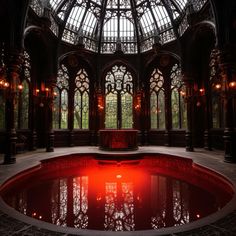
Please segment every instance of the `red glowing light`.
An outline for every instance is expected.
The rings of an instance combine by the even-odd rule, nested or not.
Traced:
[[[229,83],[229,87],[231,88],[235,88],[236,86],[236,82],[234,81],[233,81]]]
[[[122,175],[118,174],[117,173],[116,178],[120,179],[121,177],[122,179]]]
[[[196,217],[199,218],[200,218],[200,214],[197,214]]]
[[[22,90],[23,89],[23,85],[21,84],[19,84],[18,87],[19,90]]]

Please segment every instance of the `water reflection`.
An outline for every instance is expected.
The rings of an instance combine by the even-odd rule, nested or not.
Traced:
[[[22,213],[38,219],[62,226],[69,226],[84,229],[92,229],[120,231],[130,231],[146,229],[159,229],[165,227],[182,225],[195,220],[216,211],[223,203],[211,194],[204,190],[180,180],[155,173],[147,168],[143,169],[141,165],[128,167],[106,166],[98,166],[89,168],[88,166],[67,173],[61,173],[59,178],[55,178],[51,175],[42,182],[40,174],[37,182],[27,181],[23,182],[17,187],[13,187],[4,193],[3,197],[7,203]],[[37,179],[36,173],[33,179]]]

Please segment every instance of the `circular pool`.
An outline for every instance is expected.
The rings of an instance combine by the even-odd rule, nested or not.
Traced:
[[[60,226],[103,231],[122,231],[155,230],[163,228],[183,225],[196,221],[219,211],[232,199],[234,192],[231,183],[223,176],[206,168],[195,164],[189,159],[163,154],[140,154],[118,155],[90,154],[73,154],[41,161],[41,164],[18,174],[7,181],[2,185],[0,190],[1,196],[7,204],[23,214],[33,218]]]

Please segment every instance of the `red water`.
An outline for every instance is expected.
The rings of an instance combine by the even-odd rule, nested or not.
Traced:
[[[164,174],[156,168],[152,158],[146,158],[141,161],[122,163],[111,162],[104,163],[96,160],[90,157],[75,160],[82,163],[70,166],[62,164],[58,166],[59,161],[35,171],[28,176],[27,175],[8,185],[2,192],[3,199],[11,206],[22,213],[32,217],[58,225],[74,227],[82,229],[112,230],[115,231],[128,231],[150,229],[157,229],[165,227],[182,225],[199,219],[217,211],[224,206],[231,197],[230,193],[221,193],[217,187],[215,188],[216,193],[209,192],[203,187],[199,187],[182,180]],[[205,181],[202,186],[207,185]],[[189,175],[186,179],[191,179]]]

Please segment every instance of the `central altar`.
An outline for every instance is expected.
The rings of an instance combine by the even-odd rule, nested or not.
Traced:
[[[104,130],[99,130],[99,148],[102,150],[108,150],[112,151],[119,150],[117,151],[128,150],[137,150],[138,148],[138,142],[137,140],[138,130],[130,129],[102,129]]]

